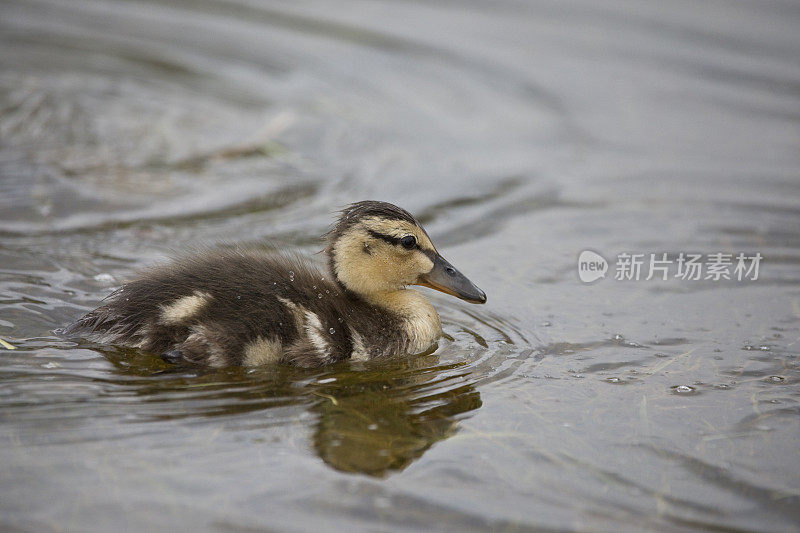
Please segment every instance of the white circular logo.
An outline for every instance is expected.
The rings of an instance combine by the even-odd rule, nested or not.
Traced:
[[[580,253],[578,260],[578,274],[581,281],[585,283],[589,283],[604,277],[608,269],[608,262],[599,254],[590,250],[586,250]]]

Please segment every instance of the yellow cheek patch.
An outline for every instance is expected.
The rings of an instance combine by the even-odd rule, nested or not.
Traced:
[[[348,288],[362,294],[368,294],[397,289],[416,283],[420,275],[430,272],[435,264],[431,258],[436,252],[428,236],[420,226],[408,221],[369,216],[339,236],[333,244],[332,253],[337,277]],[[418,249],[407,250],[399,243],[399,239],[412,234],[417,240]]]
[[[418,252],[414,254],[419,273],[428,273],[432,270],[434,266],[434,262],[425,254],[421,252]]]

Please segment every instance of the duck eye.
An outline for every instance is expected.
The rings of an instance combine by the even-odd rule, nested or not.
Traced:
[[[405,248],[409,250],[414,248],[415,247],[417,242],[415,237],[412,235],[407,235],[409,236],[405,236],[400,239],[400,244]]]

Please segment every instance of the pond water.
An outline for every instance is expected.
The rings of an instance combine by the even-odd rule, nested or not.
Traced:
[[[0,335],[15,350],[0,348],[0,529],[89,531],[130,530],[559,530],[716,529],[794,531],[800,526],[800,5],[789,0],[695,2],[562,0],[479,2],[177,0],[173,2],[104,0],[3,0],[0,15]],[[268,244],[313,255],[337,208],[362,198],[388,200],[416,213],[445,257],[488,293],[488,304],[477,307],[425,289],[442,316],[446,337],[431,354],[310,370],[288,368],[203,370],[174,369],[151,355],[67,341],[52,333],[90,309],[138,268],[200,243]],[[757,279],[683,280],[674,271],[680,253],[763,255]],[[670,279],[615,280],[621,253],[668,254]],[[580,282],[576,259],[588,249],[610,261],[604,280]]]

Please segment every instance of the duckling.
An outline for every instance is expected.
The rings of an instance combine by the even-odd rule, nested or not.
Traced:
[[[130,347],[156,354],[171,363],[195,363],[217,368],[234,365],[255,366],[278,362],[305,367],[317,367],[348,359],[362,361],[397,354],[417,354],[431,347],[442,334],[440,317],[427,299],[409,285],[420,285],[441,291],[472,303],[484,303],[487,295],[450,264],[437,251],[423,227],[408,211],[386,202],[363,201],[346,207],[332,230],[326,234],[327,275],[299,256],[234,249],[201,253],[146,270],[107,298],[107,303],[93,310],[61,332],[68,335],[86,337],[93,341]]]

